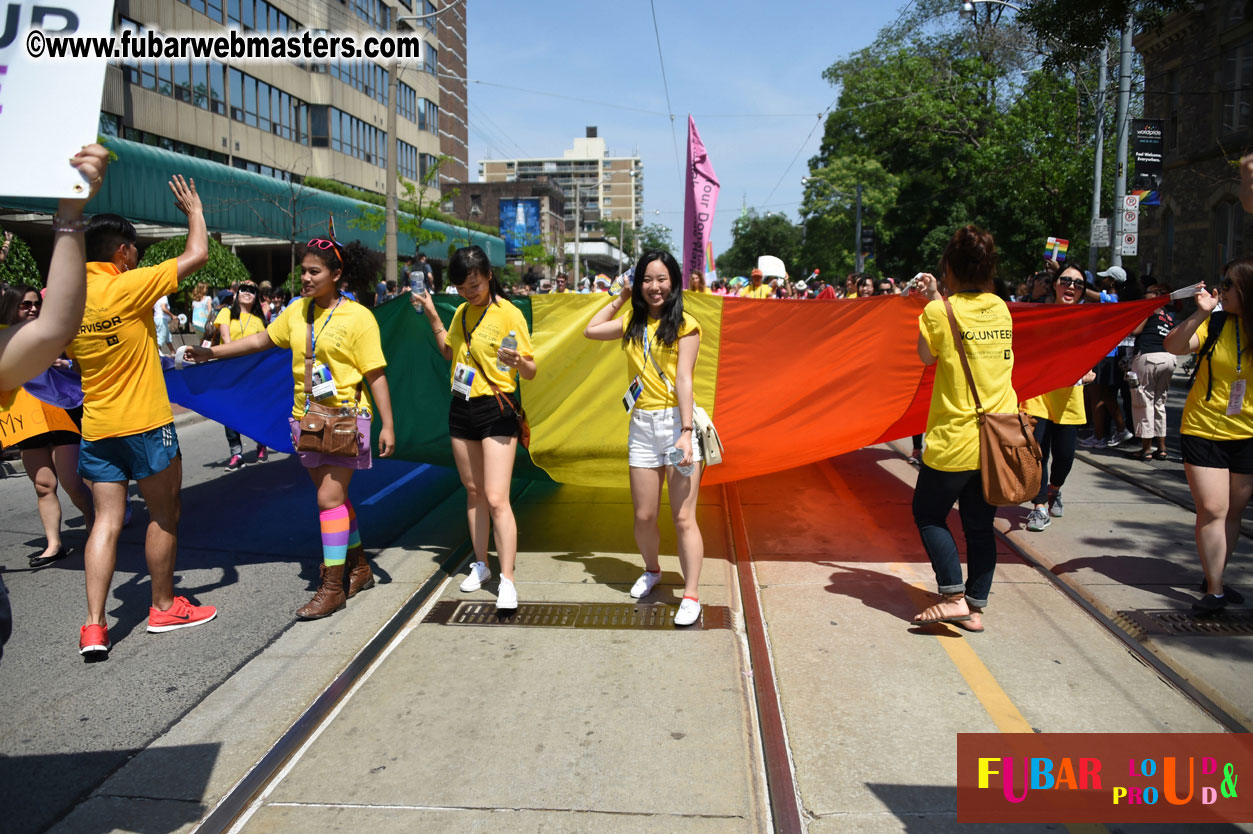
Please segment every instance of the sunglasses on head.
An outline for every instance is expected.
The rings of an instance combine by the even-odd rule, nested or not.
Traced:
[[[20,308],[24,310],[40,309],[42,305],[42,301],[38,300],[33,301],[27,300],[20,301]]]

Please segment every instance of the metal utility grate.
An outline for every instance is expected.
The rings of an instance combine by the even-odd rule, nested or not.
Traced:
[[[1211,616],[1198,616],[1190,612],[1171,609],[1140,610],[1118,611],[1116,622],[1125,631],[1145,636],[1253,636],[1253,612],[1226,609]]]
[[[675,629],[673,622],[678,606],[661,604],[599,603],[521,603],[513,614],[499,614],[493,602],[464,602],[445,600],[436,604],[422,622],[427,624],[601,629]],[[728,607],[705,605],[699,622],[690,628],[697,630],[731,629],[731,615]]]

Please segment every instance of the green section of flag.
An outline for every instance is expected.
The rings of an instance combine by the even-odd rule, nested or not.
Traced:
[[[383,350],[388,362],[386,374],[391,395],[396,435],[396,458],[455,468],[448,431],[448,413],[451,400],[450,363],[441,356],[433,333],[424,315],[414,309],[407,293],[373,310],[379,325]],[[552,481],[546,473],[534,465],[527,451],[519,446],[513,475],[518,478]],[[449,327],[454,313],[462,300],[458,295],[436,294],[434,298],[437,311],[445,328]],[[533,331],[532,311],[529,297],[512,301],[523,313],[529,329]],[[381,424],[376,418],[372,427],[375,450]]]

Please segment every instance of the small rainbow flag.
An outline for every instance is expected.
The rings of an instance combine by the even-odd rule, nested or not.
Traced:
[[[705,275],[706,285],[717,279],[716,268],[712,244],[712,240],[708,240],[705,244],[704,260],[705,262]]]
[[[1047,237],[1044,255],[1044,260],[1054,260],[1060,262],[1065,261],[1069,245],[1069,240],[1052,237]]]

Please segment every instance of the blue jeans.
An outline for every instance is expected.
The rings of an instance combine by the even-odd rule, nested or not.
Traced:
[[[997,509],[983,498],[980,470],[946,472],[933,469],[921,462],[912,505],[913,516],[923,544],[935,572],[939,591],[943,594],[965,593],[969,606],[986,608],[996,564],[996,545],[993,525]],[[947,525],[947,515],[960,499],[959,513],[966,541],[968,579],[963,583],[960,557],[955,540]]]

